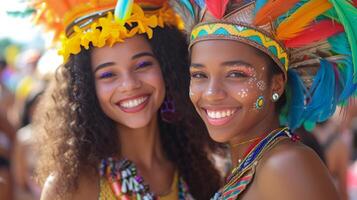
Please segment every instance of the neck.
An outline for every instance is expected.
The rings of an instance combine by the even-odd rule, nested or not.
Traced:
[[[232,161],[233,166],[237,166],[239,164],[240,160],[244,159],[245,153],[248,151],[252,144],[256,143],[259,140],[255,140],[253,139],[258,138],[260,139],[266,136],[266,135],[279,128],[279,121],[277,116],[268,116],[263,120],[259,123],[249,129],[245,130],[244,129],[244,133],[240,133],[235,137],[231,140],[229,142]],[[245,142],[248,141],[251,140],[250,142]]]
[[[138,129],[134,129],[126,127],[121,127],[123,126],[118,127],[119,133],[119,140],[121,148],[121,156],[128,159],[133,162],[139,167],[144,167],[142,168],[150,169],[155,161],[161,161],[164,159],[164,155],[160,140],[159,128],[156,116],[147,126]]]

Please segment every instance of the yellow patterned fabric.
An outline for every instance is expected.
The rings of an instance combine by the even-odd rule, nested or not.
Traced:
[[[107,180],[106,178],[101,178],[100,181],[100,189],[99,200],[116,200],[116,198],[111,188],[110,184]]]
[[[265,33],[263,33],[255,29],[243,24],[233,24],[221,22],[215,22],[213,23],[203,23],[197,26],[192,30],[191,35],[191,42],[190,46],[203,39],[206,39],[213,36],[217,38],[219,36],[232,38],[233,37],[240,41],[249,43],[252,45],[261,46],[265,48],[260,48],[263,50],[269,55],[280,65],[282,64],[283,69],[288,70],[289,63],[288,62],[288,55],[285,49],[278,42],[274,40]]]

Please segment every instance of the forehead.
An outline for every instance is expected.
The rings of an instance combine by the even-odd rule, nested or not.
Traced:
[[[205,63],[207,62],[212,63],[223,62],[227,61],[240,60],[249,63],[254,66],[257,65],[263,65],[266,63],[263,57],[261,57],[256,51],[260,51],[246,44],[240,42],[228,40],[207,40],[198,42],[192,46],[191,51],[191,58],[192,62]]]
[[[91,59],[93,64],[100,63],[98,62],[112,61],[127,60],[131,59],[132,56],[137,54],[141,52],[148,52],[152,53],[151,47],[149,43],[145,37],[140,35],[136,35],[136,36],[124,40],[124,42],[119,42],[115,44],[111,47],[107,45],[103,47],[99,48],[94,48],[91,53]]]

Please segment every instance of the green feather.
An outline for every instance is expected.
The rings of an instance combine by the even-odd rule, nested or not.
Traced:
[[[350,0],[329,0],[329,2],[333,4],[333,7],[336,12],[337,18],[338,16],[338,21],[343,25],[351,48],[352,54],[352,58],[354,69],[354,78],[353,82],[357,84],[357,73],[356,75],[357,69],[357,9],[352,5]],[[334,14],[333,12],[330,13]]]
[[[26,10],[20,11],[7,11],[7,15],[8,15],[12,17],[19,17],[23,18],[33,15],[36,11],[35,9],[31,8],[26,8]]]

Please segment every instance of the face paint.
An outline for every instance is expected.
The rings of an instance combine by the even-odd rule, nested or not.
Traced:
[[[258,81],[257,84],[258,90],[259,88],[262,92],[263,91],[266,89],[266,85],[264,81],[262,80]]]
[[[255,109],[258,110],[262,109],[263,107],[265,102],[264,101],[264,97],[263,96],[259,96],[255,104]]]
[[[239,95],[243,98],[248,96],[248,89],[241,89],[239,93],[238,91],[238,95]]]

